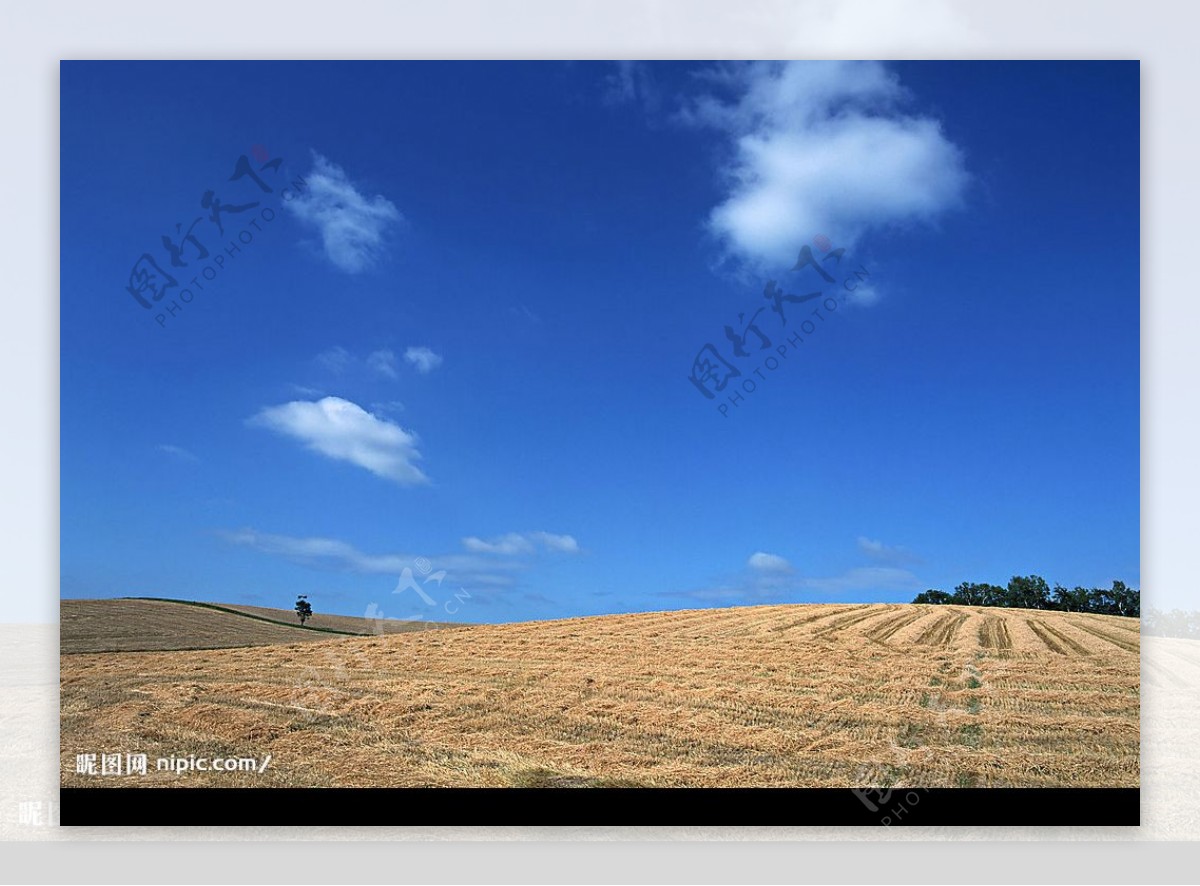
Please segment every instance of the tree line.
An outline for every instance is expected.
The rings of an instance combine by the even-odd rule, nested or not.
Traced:
[[[952,594],[932,588],[916,596],[913,603],[940,604],[1018,608],[1140,617],[1140,592],[1119,581],[1113,581],[1111,588],[1067,588],[1056,583],[1052,589],[1040,575],[1014,576],[1005,587],[990,584],[965,582],[957,586]]]

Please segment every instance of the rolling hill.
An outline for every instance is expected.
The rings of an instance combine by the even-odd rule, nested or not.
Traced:
[[[61,674],[63,784],[105,784],[73,773],[74,756],[103,741],[152,756],[150,776],[122,785],[429,786],[453,785],[972,786],[1137,786],[1139,779],[1139,623],[1111,616],[949,606],[824,604],[767,606],[618,615],[369,637],[334,636],[322,641],[239,649],[64,656]],[[153,772],[153,757],[177,754],[273,755],[264,774]]]
[[[341,635],[357,636],[398,633],[451,626],[443,623],[360,618],[317,614],[304,626],[299,625],[294,611],[258,607],[140,598],[125,598],[110,600],[63,600],[60,604],[60,652],[64,654],[94,652],[183,650],[319,642]]]

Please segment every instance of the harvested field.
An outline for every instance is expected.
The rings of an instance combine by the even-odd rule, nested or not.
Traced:
[[[60,652],[64,654],[121,651],[157,651],[219,648],[327,641],[339,635],[328,631],[365,635],[376,633],[395,633],[449,626],[430,622],[413,622],[333,616],[315,616],[305,628],[296,623],[295,613],[274,609],[138,599],[114,600],[65,600],[60,603]]]
[[[68,655],[61,660],[62,781],[66,785],[481,786],[848,786],[1137,786],[1139,781],[1139,638],[1136,619],[985,608],[882,605],[784,605],[594,617],[370,637],[317,635],[323,642],[222,650]],[[174,755],[255,756],[273,758],[267,773],[155,773],[154,758]],[[151,773],[145,778],[102,779],[74,774],[76,753],[148,753]]]

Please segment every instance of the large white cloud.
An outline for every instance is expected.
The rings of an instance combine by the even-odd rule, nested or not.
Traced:
[[[370,267],[383,253],[385,232],[403,218],[393,203],[381,195],[366,197],[351,182],[343,169],[319,154],[314,153],[313,169],[305,176],[307,186],[298,197],[283,204],[303,223],[316,230],[321,238],[324,254],[338,268],[348,273],[358,273]]]
[[[797,61],[740,63],[713,70],[706,79],[712,89],[687,107],[682,115],[687,122],[720,129],[729,138],[729,158],[722,177],[728,193],[707,221],[729,254],[760,268],[775,268],[795,261],[800,247],[825,234],[838,246],[851,247],[867,230],[904,221],[929,220],[960,203],[967,179],[962,151],[945,137],[936,119],[905,114],[900,108],[907,95],[896,77],[878,62]]]
[[[381,477],[406,485],[427,483],[429,478],[414,464],[422,457],[417,449],[418,439],[416,435],[391,422],[379,418],[352,402],[336,397],[326,397],[316,402],[296,401],[265,408],[247,421],[250,425],[269,429],[302,442],[309,448],[330,458],[349,462],[364,468]]]

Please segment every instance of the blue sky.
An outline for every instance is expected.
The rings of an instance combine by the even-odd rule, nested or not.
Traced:
[[[61,596],[161,596],[286,607],[304,592],[318,612],[491,622],[631,611],[786,602],[910,600],[918,591],[1035,572],[1063,584],[1139,583],[1139,87],[1137,63],[87,63],[61,66]],[[740,373],[708,400],[688,378],[707,343]],[[144,252],[175,282],[159,300],[131,273]],[[723,330],[758,311],[770,348],[749,334],[741,359]],[[806,303],[785,303],[786,327],[763,296],[768,279]],[[791,268],[806,244],[836,282]],[[270,192],[234,172],[242,155]],[[867,269],[853,293],[841,285],[853,267]],[[162,235],[183,248],[174,267]],[[830,296],[837,310],[812,314]]]

